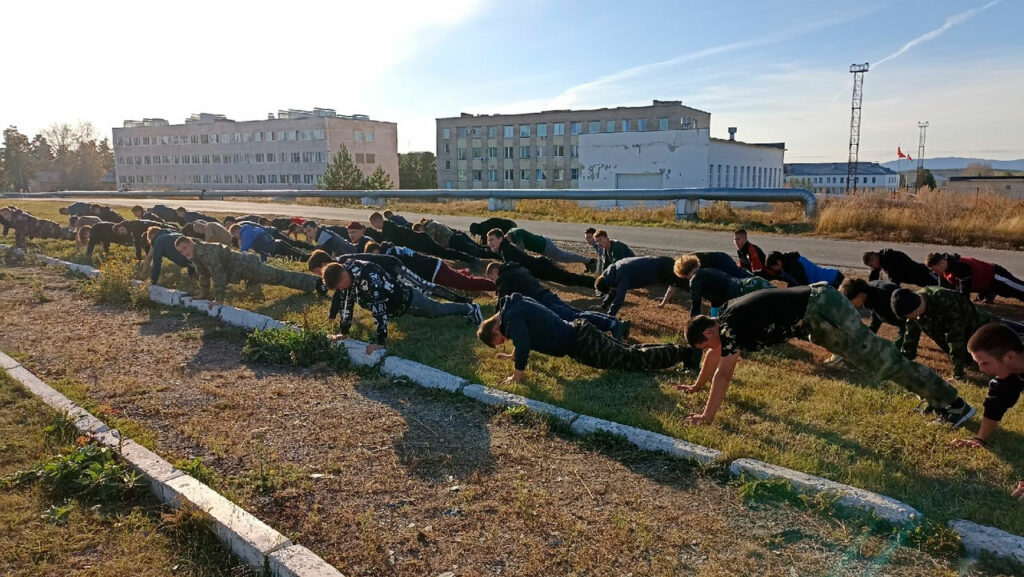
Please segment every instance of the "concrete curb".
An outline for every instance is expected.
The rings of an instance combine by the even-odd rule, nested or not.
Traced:
[[[875,514],[879,517],[893,523],[904,524],[915,522],[921,518],[921,514],[914,508],[895,499],[848,485],[756,460],[743,458],[734,461],[729,468],[733,475],[745,474],[761,479],[780,479],[786,481],[798,491],[809,494],[830,493],[839,495],[838,504],[867,511]]]
[[[381,363],[387,354],[386,349],[379,349],[369,355],[366,354],[365,350],[369,343],[352,339],[346,339],[337,343],[337,346],[344,346],[352,363],[357,366],[362,367],[374,367]]]
[[[986,552],[999,556],[1013,559],[1024,564],[1024,538],[995,528],[978,524],[962,519],[949,520],[948,526],[959,534],[967,552],[972,555],[977,555],[982,552]]]
[[[342,574],[305,548],[294,546],[290,540],[220,494],[174,467],[170,463],[139,444],[123,437],[87,411],[39,379],[9,356],[0,352],[0,364],[11,377],[53,409],[68,415],[80,432],[93,435],[100,444],[119,452],[120,456],[131,468],[140,473],[152,492],[161,502],[176,507],[195,506],[211,517],[213,529],[228,548],[247,564],[260,571],[272,564],[278,567],[273,574],[283,576],[338,576]],[[284,549],[295,549],[293,553],[271,559],[271,555]]]
[[[466,386],[462,390],[462,394],[481,403],[494,406],[517,407],[522,406],[532,411],[546,415],[568,424],[581,416],[578,414],[566,409],[518,395],[476,384]]]
[[[679,439],[630,426],[588,416],[581,416],[572,423],[571,430],[578,435],[583,436],[600,431],[623,437],[628,441],[643,450],[666,453],[676,457],[698,461],[703,464],[707,464],[719,459],[722,453],[717,450],[690,443]]]
[[[465,379],[426,365],[394,356],[387,356],[380,370],[384,375],[394,378],[405,378],[425,388],[440,389],[455,393],[459,392],[469,383]]]

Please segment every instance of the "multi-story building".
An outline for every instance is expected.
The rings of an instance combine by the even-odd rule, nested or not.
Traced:
[[[651,106],[606,108],[590,110],[559,110],[510,115],[476,115],[464,113],[458,117],[436,119],[437,157],[437,172],[439,187],[456,189],[483,188],[578,188],[582,168],[579,159],[580,136],[590,134],[645,132],[708,128],[710,124],[710,113],[681,105],[680,101],[654,101]]]
[[[805,188],[819,194],[845,194],[847,187],[848,163],[843,162],[835,163],[794,163],[785,165],[785,184],[797,188]],[[877,163],[861,162],[857,164],[857,190],[861,192],[895,192],[899,187],[899,176],[896,172]]]
[[[317,108],[312,111],[284,110],[269,114],[267,120],[233,121],[222,115],[204,113],[191,115],[184,124],[172,125],[162,119],[127,120],[123,127],[113,129],[116,177],[119,188],[230,190],[235,189],[314,189],[336,152],[345,146],[355,162],[367,176],[381,166],[397,188],[399,184],[397,148],[397,124],[389,122],[375,121],[363,115],[343,116],[330,109]]]

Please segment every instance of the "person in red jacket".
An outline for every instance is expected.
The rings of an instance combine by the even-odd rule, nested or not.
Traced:
[[[992,303],[997,295],[1009,298],[1014,298],[1024,302],[1024,282],[999,265],[968,257],[962,257],[958,254],[932,253],[928,255],[926,264],[932,271],[944,278],[958,291],[966,295],[977,292],[981,301]]]
[[[737,254],[739,258],[740,267],[749,272],[755,275],[762,276],[766,256],[762,249],[748,241],[747,231],[744,229],[737,229],[734,234],[734,244],[737,249]]]

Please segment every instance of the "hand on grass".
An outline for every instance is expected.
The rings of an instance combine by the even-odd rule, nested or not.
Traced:
[[[703,387],[695,384],[688,386],[680,384],[675,386],[676,389],[683,392],[687,394],[692,394],[700,391]]]
[[[713,420],[713,417],[707,417],[702,413],[698,414],[693,414],[689,416],[684,419],[684,424],[692,425],[696,425],[711,424]]]
[[[503,352],[499,352],[495,354],[495,357],[501,359],[510,359],[514,356],[510,353]]]
[[[981,448],[985,446],[982,443],[976,439],[969,439],[960,438],[952,440],[951,445],[957,448]]]
[[[332,335],[327,335],[328,340],[332,341],[333,342],[339,342],[347,338],[347,334],[330,334]]]
[[[366,350],[366,354],[369,355],[373,354],[376,351],[384,348],[384,345],[374,344],[372,343],[367,345]]]
[[[1011,496],[1020,500],[1024,501],[1024,481],[1019,481],[1016,489],[1012,491]]]

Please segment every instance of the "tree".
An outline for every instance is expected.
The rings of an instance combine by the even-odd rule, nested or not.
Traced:
[[[925,186],[929,187],[931,189],[937,188],[936,180],[930,170],[923,168],[917,170],[916,179],[916,187],[919,189]]]
[[[987,176],[993,176],[997,173],[989,164],[981,162],[973,162],[960,171],[962,176],[976,176],[980,177]]]
[[[384,171],[383,167],[378,166],[374,172],[365,180],[365,186],[367,190],[390,190],[394,186],[389,175]]]
[[[425,152],[413,152],[399,155],[399,181],[402,189],[437,189],[436,158],[433,152]]]
[[[29,182],[34,174],[31,145],[27,136],[19,132],[13,124],[3,131],[3,147],[0,151],[0,159],[2,159],[2,188],[17,191],[29,191]]]
[[[362,172],[353,161],[344,144],[335,155],[318,182],[318,188],[325,190],[362,190],[366,179]]]

